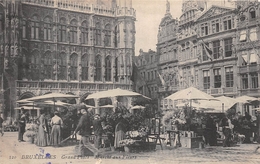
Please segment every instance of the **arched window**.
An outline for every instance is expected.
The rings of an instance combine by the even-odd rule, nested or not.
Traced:
[[[52,24],[52,19],[50,17],[46,17],[44,20],[44,40],[48,40],[48,41],[52,40],[52,33],[51,35],[52,28],[52,26],[51,22]]]
[[[112,72],[111,63],[111,57],[109,56],[107,56],[105,60],[105,80],[107,81],[111,81],[111,70]]]
[[[118,79],[118,75],[119,69],[118,71],[119,67],[119,61],[117,56],[115,59],[115,77],[114,77],[116,82],[118,82],[119,78]]]
[[[59,71],[58,78],[60,80],[66,80],[67,78],[67,66],[66,62],[67,62],[66,58],[67,58],[65,53],[60,53],[62,54],[59,54],[57,59],[58,67],[58,73]]]
[[[101,57],[100,56],[96,56],[95,61],[96,69],[95,73],[96,71],[95,75],[94,79],[96,80],[94,81],[101,81],[102,80],[101,76],[102,78],[102,72],[101,61]]]
[[[109,24],[108,23],[105,27],[105,35],[104,42],[105,46],[110,47],[111,45],[111,28]]]
[[[84,44],[88,44],[88,25],[87,21],[83,21],[85,22],[82,22],[81,29],[81,43]]]
[[[99,22],[97,23],[96,24],[96,31],[95,35],[97,35],[95,37],[96,41],[96,45],[101,46],[101,26]]]
[[[35,15],[32,17],[31,24],[31,39],[37,39],[38,41],[39,37],[39,19],[37,15]]]
[[[49,51],[45,53],[44,56],[44,65],[45,75],[45,79],[52,79],[53,69],[53,59],[50,51]]]
[[[31,55],[31,74],[32,72],[31,76],[32,80],[39,80],[40,70],[40,56],[38,51],[34,51]]]
[[[73,54],[73,56],[72,54],[70,59],[71,65],[71,74],[70,72],[71,76],[71,80],[77,80],[78,73],[77,68],[78,70],[78,55],[77,54]]]
[[[70,42],[73,43],[77,43],[77,22],[74,18],[70,23]]]
[[[83,55],[81,60],[82,62],[82,80],[84,81],[88,80],[89,72],[88,73],[89,67],[89,62],[88,64],[89,60],[89,56],[86,54],[84,55]]]
[[[66,19],[65,18],[61,18],[59,24],[58,28],[59,27],[58,37],[58,41],[61,42],[66,42]]]
[[[254,8],[252,8],[249,10],[250,16],[252,19],[256,18],[256,13]]]

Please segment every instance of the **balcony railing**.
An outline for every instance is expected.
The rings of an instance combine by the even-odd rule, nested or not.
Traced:
[[[136,11],[132,8],[123,7],[113,8],[108,8],[101,6],[94,5],[87,2],[76,2],[73,0],[65,0],[67,1],[61,0],[22,0],[22,3],[25,4],[35,5],[42,6],[46,6],[58,8],[68,10],[78,11],[80,12],[98,14],[96,15],[113,16],[129,16],[136,17]]]
[[[132,85],[128,84],[119,84],[105,83],[101,83],[73,82],[57,82],[35,81],[23,81],[18,80],[16,83],[17,89],[22,90],[39,90],[37,89],[44,90],[55,90],[59,91],[60,90],[77,91],[81,91],[94,92],[99,91],[112,89],[119,88],[126,90],[132,90]]]
[[[253,64],[239,67],[239,73],[256,72],[260,71],[260,64],[254,64],[252,65]]]

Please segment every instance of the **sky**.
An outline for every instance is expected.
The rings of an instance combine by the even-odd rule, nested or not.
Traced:
[[[139,50],[142,49],[146,52],[150,49],[156,51],[157,37],[159,25],[166,12],[166,0],[132,0],[132,6],[136,11],[136,23],[135,21],[136,30],[135,41],[136,39],[135,48],[135,55],[138,56],[139,54]],[[169,0],[170,4],[170,8],[171,14],[173,18],[179,18],[181,14],[182,0]]]

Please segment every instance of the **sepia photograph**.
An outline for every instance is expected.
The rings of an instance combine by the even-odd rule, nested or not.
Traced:
[[[260,163],[260,1],[256,0],[0,0],[0,164],[123,164],[256,164]]]

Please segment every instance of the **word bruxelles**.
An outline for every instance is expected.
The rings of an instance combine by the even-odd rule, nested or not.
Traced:
[[[21,159],[56,159],[56,155],[45,155],[38,154],[34,155],[22,155]]]

